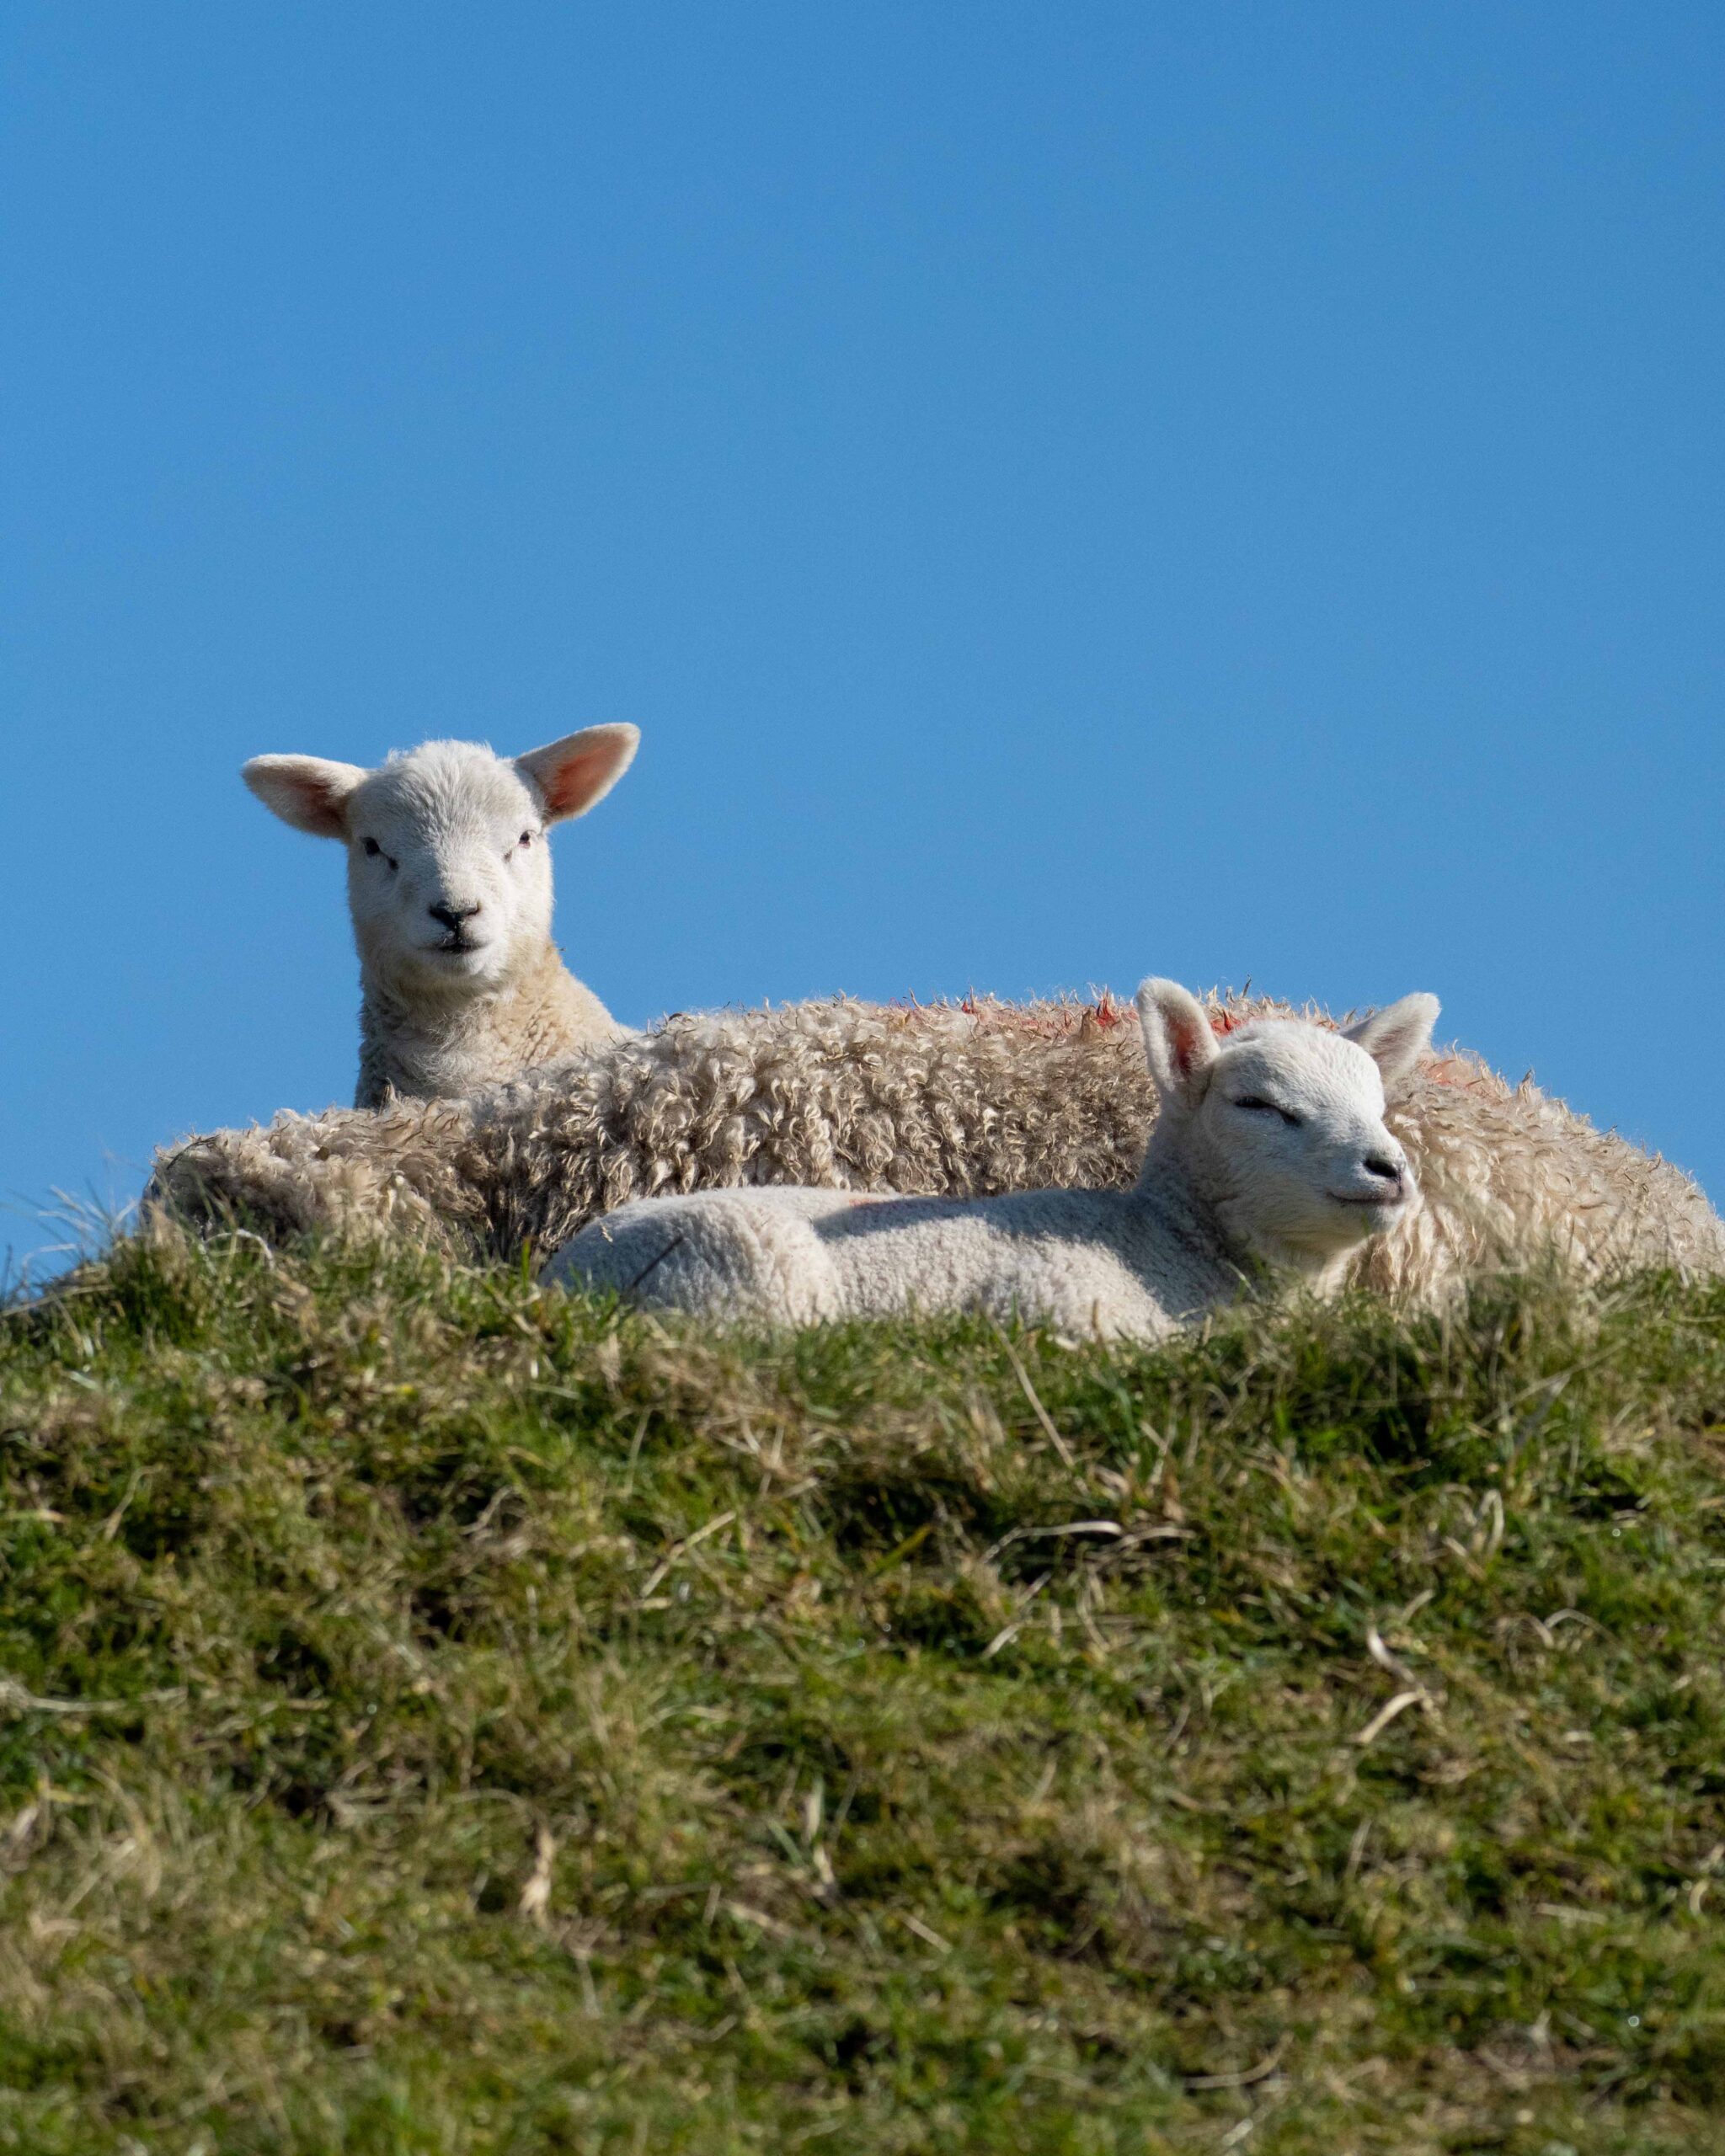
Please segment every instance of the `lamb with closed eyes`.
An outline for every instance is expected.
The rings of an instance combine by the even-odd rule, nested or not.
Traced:
[[[1138,1182],[1127,1190],[1042,1189],[979,1199],[871,1196],[793,1186],[712,1191],[632,1202],[590,1223],[546,1266],[547,1279],[616,1293],[629,1303],[702,1316],[777,1325],[971,1308],[1050,1325],[1068,1337],[1158,1338],[1257,1283],[1286,1281],[1321,1291],[1337,1286],[1362,1243],[1391,1229],[1420,1201],[1408,1158],[1384,1122],[1386,1097],[1427,1049],[1439,1005],[1430,995],[1409,995],[1344,1033],[1297,1018],[1251,1019],[1219,1039],[1202,1005],[1177,983],[1152,978],[1135,1000],[1158,1110]]]

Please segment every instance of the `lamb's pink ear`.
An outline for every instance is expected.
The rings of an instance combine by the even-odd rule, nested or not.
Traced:
[[[595,725],[516,758],[517,767],[536,788],[543,803],[546,822],[582,814],[604,796],[622,776],[634,757],[640,739],[638,728],[628,723]]]
[[[1162,1097],[1194,1105],[1203,1094],[1219,1051],[1215,1036],[1203,1007],[1188,991],[1169,979],[1151,977],[1141,985],[1135,997],[1148,1068]]]
[[[1392,1091],[1412,1071],[1429,1046],[1440,1006],[1437,997],[1427,993],[1415,993],[1402,998],[1346,1030],[1345,1037],[1365,1049],[1378,1064],[1386,1091]]]
[[[280,818],[297,830],[318,836],[344,839],[348,835],[345,818],[349,796],[370,775],[364,767],[310,756],[267,755],[252,759],[243,766],[241,776],[252,792]]]

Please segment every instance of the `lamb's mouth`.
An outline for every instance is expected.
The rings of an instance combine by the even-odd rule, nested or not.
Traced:
[[[1350,1196],[1331,1193],[1332,1201],[1341,1205],[1359,1209],[1392,1213],[1401,1210],[1407,1201],[1405,1193]]]
[[[457,957],[473,955],[485,947],[476,941],[457,934],[453,934],[425,948],[434,955]]]

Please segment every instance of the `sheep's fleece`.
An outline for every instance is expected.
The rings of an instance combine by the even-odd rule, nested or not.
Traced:
[[[592,1217],[634,1197],[745,1184],[788,1183],[906,1193],[969,1195],[1049,1187],[1123,1187],[1135,1180],[1156,1107],[1130,1005],[1101,1002],[879,1006],[844,1000],[668,1018],[658,1028],[459,1099],[276,1118],[269,1126],[196,1136],[160,1154],[144,1204],[202,1226],[236,1220],[276,1241],[307,1230],[411,1233],[462,1252],[553,1251]],[[1354,1260],[1351,1278],[1379,1290],[1432,1301],[1470,1268],[1557,1253],[1590,1274],[1637,1265],[1725,1273],[1725,1227],[1691,1179],[1525,1083],[1513,1087],[1471,1054],[1450,1049],[1426,1056],[1386,1118],[1413,1160],[1424,1203]],[[1211,997],[1208,1007],[1217,1032],[1286,1005]]]

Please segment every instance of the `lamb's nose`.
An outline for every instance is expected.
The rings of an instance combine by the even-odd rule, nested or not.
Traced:
[[[467,905],[458,907],[440,903],[431,905],[428,910],[430,916],[452,933],[458,931],[462,923],[480,913],[482,905],[476,902]]]
[[[1402,1180],[1404,1171],[1401,1161],[1384,1153],[1375,1153],[1365,1155],[1361,1165],[1369,1174],[1399,1187]]]

